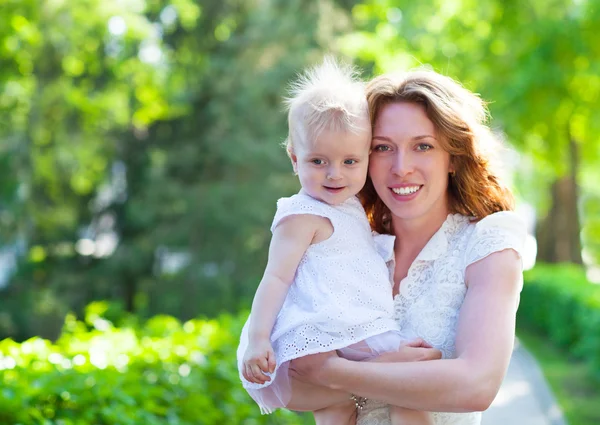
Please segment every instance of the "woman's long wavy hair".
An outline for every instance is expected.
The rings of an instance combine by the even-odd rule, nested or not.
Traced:
[[[454,171],[450,175],[448,187],[450,212],[471,216],[477,220],[495,212],[514,209],[514,199],[510,190],[502,184],[492,160],[497,152],[497,144],[487,124],[488,114],[485,103],[477,96],[450,78],[429,70],[420,70],[399,74],[385,74],[374,79],[367,85],[366,90],[371,122],[374,127],[382,107],[390,103],[407,102],[423,105],[428,117],[433,123],[442,146],[450,155],[450,161]],[[391,214],[376,192],[369,177],[361,193],[360,197],[373,229],[380,233],[391,233]]]

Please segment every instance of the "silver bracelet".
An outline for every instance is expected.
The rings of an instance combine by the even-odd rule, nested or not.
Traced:
[[[365,406],[367,403],[368,399],[365,397],[357,396],[353,394],[351,394],[350,399],[354,401],[355,405],[355,406],[358,410],[362,410]]]

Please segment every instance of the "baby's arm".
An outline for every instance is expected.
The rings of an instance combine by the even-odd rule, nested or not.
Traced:
[[[332,227],[329,221],[325,218],[313,215],[293,215],[283,219],[274,230],[269,249],[269,256],[267,266],[254,298],[248,332],[249,340],[249,345],[244,357],[244,365],[243,375],[248,381],[261,384],[271,379],[262,372],[274,372],[275,360],[270,341],[270,335],[276,319],[285,299],[290,286],[293,281],[298,265],[304,254],[313,241],[321,239],[321,235]]]

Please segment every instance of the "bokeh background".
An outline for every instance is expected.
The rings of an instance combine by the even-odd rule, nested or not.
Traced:
[[[238,384],[234,362],[237,337],[265,265],[275,201],[299,189],[281,144],[287,133],[282,101],[288,83],[303,68],[331,54],[358,65],[365,79],[383,72],[426,66],[455,78],[490,102],[491,125],[506,148],[501,159],[518,199],[518,211],[529,223],[526,282],[519,314],[519,331],[544,368],[564,371],[548,377],[571,424],[600,423],[600,250],[600,0],[365,0],[0,0],[0,340],[0,424],[130,424],[311,423],[310,417],[286,413],[262,417]]]

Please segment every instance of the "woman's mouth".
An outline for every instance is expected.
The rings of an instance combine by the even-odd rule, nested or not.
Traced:
[[[398,195],[402,195],[407,196],[405,195],[410,195],[419,191],[422,186],[416,185],[414,186],[408,186],[395,188],[391,188],[391,189],[394,193]]]
[[[421,185],[410,185],[412,186],[392,187],[390,189],[392,192],[395,199],[401,201],[409,201],[415,198],[418,194],[420,190],[423,186]]]

